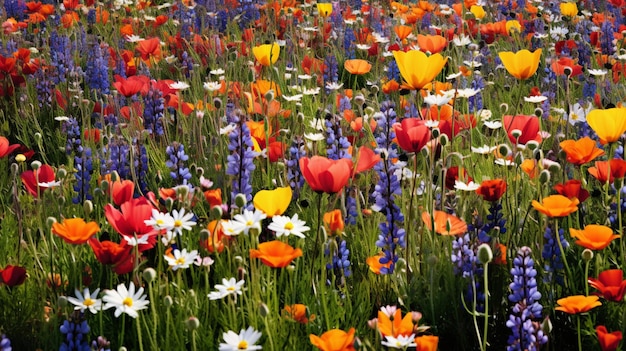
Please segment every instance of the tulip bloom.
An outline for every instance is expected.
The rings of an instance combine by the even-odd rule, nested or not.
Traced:
[[[96,233],[100,230],[100,228],[97,223],[92,221],[87,223],[81,218],[73,218],[69,219],[64,219],[62,223],[55,222],[52,226],[52,232],[63,239],[66,242],[70,244],[81,244],[85,243]]]
[[[511,52],[500,52],[499,56],[507,71],[516,78],[522,80],[526,80],[535,74],[538,68],[540,57],[541,57],[542,49],[538,49],[534,52],[524,49],[515,53]]]
[[[430,129],[425,125],[425,121],[415,118],[404,118],[400,123],[396,123],[392,126],[396,134],[397,142],[402,149],[408,153],[415,153],[420,152],[430,139],[431,135]]]
[[[539,118],[531,115],[518,115],[514,116],[506,115],[503,118],[503,126],[507,133],[509,140],[515,145],[519,144],[524,145],[531,141],[541,142],[542,138],[539,134],[540,128]]]
[[[590,111],[587,115],[587,122],[591,128],[595,131],[599,138],[601,143],[604,144],[616,142],[622,136],[626,130],[626,108],[620,107],[622,108],[597,109]]]
[[[578,230],[570,227],[570,236],[577,239],[576,244],[585,248],[592,250],[600,250],[606,248],[614,239],[622,237],[619,235],[614,235],[613,230],[609,227],[601,225],[588,225],[582,230]]]
[[[455,216],[442,211],[435,210],[432,218],[428,212],[422,212],[422,219],[425,225],[428,230],[433,230],[438,234],[447,236],[452,235],[458,235],[463,234],[467,232],[467,224],[462,220]],[[432,220],[434,220],[434,226],[432,221]]]
[[[55,179],[55,174],[54,169],[50,166],[46,164],[40,166],[37,170],[32,170],[26,171],[21,174],[22,183],[23,183],[26,189],[31,195],[35,197],[39,197],[49,186],[49,184],[53,183]]]
[[[268,218],[270,218],[276,215],[281,215],[285,212],[291,201],[292,197],[292,189],[289,187],[280,187],[273,190],[262,190],[256,193],[253,199],[253,203],[255,208],[265,213]]]
[[[588,278],[589,285],[599,291],[597,294],[603,297],[607,300],[615,302],[621,302],[626,291],[626,280],[623,279],[623,271],[620,269],[611,269],[603,271],[599,274],[597,279],[593,278]]]
[[[351,328],[348,332],[338,329],[333,329],[324,333],[319,337],[313,334],[309,334],[310,342],[320,350],[323,351],[355,351],[354,345],[354,339],[355,329]]]
[[[368,61],[361,59],[349,59],[344,62],[344,66],[345,70],[354,75],[362,75],[367,73],[371,71],[372,65]]]
[[[545,197],[541,203],[535,200],[532,201],[532,206],[538,211],[550,217],[564,217],[578,210],[578,199],[570,199],[562,195],[550,195],[552,196]]]
[[[614,351],[618,350],[618,348],[623,336],[621,331],[616,331],[609,333],[605,326],[599,326],[595,329],[597,334],[598,340],[602,351]]]
[[[250,249],[250,258],[259,258],[263,264],[273,268],[283,268],[290,264],[295,258],[302,256],[302,250],[298,248],[296,250],[288,244],[278,240],[267,242],[259,244],[258,249]]]
[[[439,35],[427,35],[417,34],[417,40],[419,48],[422,52],[433,54],[441,52],[447,45],[447,40],[443,36]]]
[[[563,141],[559,144],[564,152],[565,152],[567,161],[578,166],[592,161],[596,158],[605,154],[603,150],[597,147],[595,141],[588,137],[577,140],[567,140]]]
[[[600,182],[604,184],[608,182],[611,183],[616,179],[622,179],[626,174],[626,162],[622,159],[612,159],[609,161],[596,161],[595,166],[588,169],[588,172],[593,176]]]
[[[603,304],[599,300],[599,296],[593,296],[575,295],[571,296],[557,300],[558,307],[555,307],[555,310],[561,311],[570,314],[575,314],[588,312],[588,311]]]
[[[7,265],[3,270],[0,270],[0,282],[1,282],[10,287],[17,286],[23,284],[27,276],[26,269],[20,266]]]
[[[579,203],[584,202],[590,195],[588,191],[582,187],[582,183],[578,180],[573,179],[566,182],[562,184],[557,184],[553,187],[559,194],[571,199],[574,198],[578,199]]]
[[[505,192],[507,187],[506,181],[502,179],[496,179],[492,180],[486,180],[482,182],[480,186],[475,192],[482,197],[486,201],[494,202],[499,200]]]
[[[340,192],[349,181],[353,165],[351,160],[347,159],[332,160],[321,156],[314,156],[310,158],[306,157],[300,158],[299,163],[300,169],[306,181],[313,191],[320,193],[324,192],[332,194]]]
[[[424,53],[418,50],[412,50],[407,52],[399,51],[392,51],[404,82],[402,88],[413,90],[420,90],[433,81],[436,76],[441,72],[447,61],[441,54],[435,54],[428,56]]]
[[[280,54],[280,47],[276,42],[271,44],[265,44],[257,46],[252,49],[254,55],[257,61],[262,65],[267,67],[276,63]]]

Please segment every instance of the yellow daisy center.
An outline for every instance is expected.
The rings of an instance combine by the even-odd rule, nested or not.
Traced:
[[[284,229],[288,230],[292,230],[294,227],[293,223],[291,222],[287,222],[284,227]]]
[[[175,264],[181,265],[185,263],[185,258],[183,257],[178,258],[175,262],[177,263]]]
[[[237,347],[238,349],[242,350],[246,350],[248,347],[248,342],[244,340],[243,340],[241,341],[240,341]]]
[[[179,227],[182,226],[182,221],[180,220],[175,220],[174,225],[175,227]]]
[[[131,297],[128,297],[123,300],[123,305],[130,307],[132,307],[133,303],[133,301]]]
[[[235,287],[231,286],[226,289],[229,291],[235,291]]]
[[[246,222],[246,226],[251,226],[253,223],[253,221],[249,220]]]
[[[160,226],[164,224],[164,220],[160,219],[157,219],[156,222],[156,224]]]
[[[90,298],[86,298],[83,302],[83,305],[88,307],[94,305],[95,303],[95,301]]]

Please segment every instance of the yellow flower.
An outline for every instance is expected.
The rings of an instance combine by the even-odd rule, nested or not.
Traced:
[[[280,47],[276,42],[271,44],[265,44],[257,46],[252,49],[254,55],[256,59],[261,65],[265,66],[269,66],[275,63],[278,59],[280,52]]]
[[[331,15],[333,11],[332,4],[330,3],[317,3],[317,8],[318,12],[321,17],[325,18]]]
[[[515,32],[520,33],[522,28],[520,22],[516,20],[510,20],[506,22],[505,26],[508,34],[511,35]]]
[[[412,50],[407,52],[399,51],[393,51],[393,54],[401,74],[404,80],[403,89],[420,90],[425,86],[433,81],[436,76],[440,73],[447,61],[441,54],[435,54],[428,56],[424,53],[418,50]]]
[[[626,108],[612,108],[610,109],[598,109],[590,111],[587,116],[587,121],[589,125],[596,133],[599,137],[602,144],[612,143],[618,140],[626,130]]]
[[[476,5],[472,5],[470,8],[470,12],[474,15],[476,19],[480,20],[485,17],[485,12],[482,6]]]
[[[577,16],[578,12],[577,6],[575,2],[562,2],[561,4],[560,2],[560,7],[561,15],[569,17],[573,17]]]
[[[268,218],[277,215],[281,215],[285,212],[291,201],[292,197],[292,191],[290,187],[280,187],[273,190],[262,190],[256,193],[253,199],[253,203],[256,209],[264,212]]]
[[[507,71],[513,76],[518,79],[524,80],[529,78],[534,75],[538,68],[540,57],[543,49],[538,49],[534,52],[524,49],[515,53],[511,52],[500,52],[499,56]]]

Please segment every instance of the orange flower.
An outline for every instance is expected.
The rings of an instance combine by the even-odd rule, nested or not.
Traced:
[[[5,137],[4,136],[0,136],[0,158],[3,158],[10,154],[21,145],[18,144],[10,144],[9,140]]]
[[[616,179],[622,179],[626,174],[626,161],[622,159],[612,159],[609,161],[596,161],[595,166],[588,169],[588,172],[603,184],[608,183],[606,182],[612,183]]]
[[[439,35],[426,35],[418,34],[417,37],[418,46],[422,52],[433,54],[441,52],[447,45],[447,40],[443,36]]]
[[[419,336],[415,338],[415,341],[417,345],[417,350],[422,351],[437,351],[438,349],[438,344],[439,338],[438,336],[428,335],[422,335],[424,336]]]
[[[499,56],[507,71],[516,78],[524,81],[534,75],[538,68],[540,57],[541,57],[542,49],[538,49],[534,52],[524,49],[515,53],[511,52],[500,52]]]
[[[577,239],[576,244],[591,250],[600,250],[606,248],[610,243],[613,240],[622,236],[620,235],[614,235],[613,230],[607,226],[599,225],[588,225],[582,230],[570,228],[570,236]]]
[[[329,230],[331,235],[334,234],[341,234],[343,231],[345,226],[342,213],[340,209],[336,209],[325,213],[323,217],[323,221],[325,225]]]
[[[310,158],[306,157],[300,158],[299,163],[300,169],[306,181],[314,192],[323,192],[333,194],[341,191],[348,182],[351,175],[353,165],[351,160],[343,158],[338,160],[333,160],[320,156],[314,156]]]
[[[426,227],[430,230],[434,229],[435,232],[441,235],[456,235],[463,234],[467,232],[467,224],[462,220],[455,216],[442,211],[435,210],[433,217],[427,212],[422,212],[422,219]],[[433,226],[432,219],[434,219],[434,228]]]
[[[362,75],[367,73],[371,71],[372,66],[368,61],[361,59],[349,59],[344,62],[344,68],[350,73],[356,75]]]
[[[575,295],[571,296],[557,300],[558,307],[554,309],[565,312],[569,314],[575,314],[587,312],[593,308],[603,305],[599,302],[599,297],[594,295],[590,296],[579,295]]]
[[[371,256],[366,259],[366,263],[369,267],[370,271],[371,271],[376,274],[381,274],[382,271],[385,271],[389,269],[392,263],[391,259],[386,263],[380,263],[380,260],[385,257],[385,253],[379,253],[379,254],[372,256]]]
[[[354,339],[355,329],[351,328],[348,332],[338,329],[333,329],[328,331],[324,333],[319,337],[313,334],[309,334],[310,342],[320,350],[323,351],[355,351],[354,345]]]
[[[286,318],[302,324],[305,324],[315,319],[315,314],[309,314],[307,306],[303,304],[294,304],[292,305],[286,305],[283,310],[283,314]]]
[[[251,249],[250,252],[250,258],[257,258],[261,259],[262,263],[273,268],[283,268],[290,264],[295,258],[302,256],[302,250],[298,248],[296,250],[288,244],[275,240],[276,241],[265,242],[258,245],[259,250]]]
[[[207,231],[209,232],[208,239],[200,241],[200,245],[205,249],[211,253],[221,253],[224,249],[230,237],[225,235],[221,223],[222,220],[212,220],[207,226]]]
[[[623,279],[623,271],[620,269],[610,269],[599,273],[598,278],[588,278],[589,285],[600,291],[595,295],[601,296],[607,300],[615,302],[622,302],[626,289],[626,280]]]
[[[532,201],[532,206],[538,211],[550,217],[564,217],[578,210],[577,206],[579,202],[577,198],[570,199],[562,195],[552,195],[543,199],[542,204],[535,200]]]
[[[67,11],[66,13],[61,16],[61,24],[62,22],[64,28],[71,28],[74,24],[78,23],[79,19],[80,19],[77,13],[73,11]]]
[[[482,197],[485,201],[489,201],[491,202],[499,200],[505,192],[507,187],[506,181],[502,179],[495,179],[493,180],[487,180],[483,181],[478,189],[476,189],[476,193]]]
[[[405,118],[399,123],[394,123],[392,126],[396,135],[397,143],[402,149],[408,153],[419,153],[421,150],[431,138],[431,134],[430,129],[426,126],[425,121],[417,118]]]
[[[397,308],[393,316],[390,316],[381,310],[378,311],[377,322],[377,327],[379,331],[383,337],[388,336],[398,337],[399,335],[408,336],[414,333],[414,325],[412,317],[412,313],[406,313],[402,319],[401,310]]]
[[[159,37],[153,37],[155,38],[145,39],[139,42],[138,42],[136,50],[138,51],[142,59],[146,64],[150,65],[151,61],[158,62],[161,58],[161,43]]]
[[[218,189],[210,189],[203,192],[205,199],[209,204],[211,208],[222,204],[222,193],[220,188],[216,188]]]
[[[567,161],[578,166],[590,162],[594,159],[605,154],[603,150],[597,147],[595,141],[588,137],[577,140],[567,140],[563,141],[559,144],[566,154]]]
[[[612,108],[610,109],[596,109],[589,112],[586,119],[589,125],[596,133],[600,139],[601,143],[604,144],[615,142],[621,137],[626,130],[626,108]]]
[[[394,27],[394,31],[396,34],[399,40],[403,40],[407,38],[412,32],[413,28],[409,26],[403,25],[397,25],[395,26]]]
[[[86,223],[82,218],[72,218],[70,219],[64,219],[62,223],[55,222],[52,226],[52,232],[63,239],[66,242],[72,244],[81,244],[85,243],[96,233],[101,229],[96,222],[90,222]]]
[[[354,170],[355,174],[359,173],[364,172],[373,168],[381,159],[380,155],[376,154],[373,150],[365,146],[361,146],[358,151],[356,168]]]
[[[595,329],[597,334],[598,340],[602,351],[616,351],[618,348],[623,336],[621,331],[616,331],[609,333],[605,326],[599,326]]]
[[[565,196],[569,198],[577,198],[580,203],[584,202],[590,195],[588,191],[582,187],[582,183],[578,180],[573,179],[566,182],[567,183],[560,184],[556,184],[553,188],[561,195]]]

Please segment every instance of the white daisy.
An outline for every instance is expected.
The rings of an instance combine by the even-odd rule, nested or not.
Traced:
[[[203,83],[203,87],[207,92],[211,92],[218,91],[221,89],[221,82],[218,82],[211,81]]]
[[[89,289],[85,288],[82,294],[78,289],[75,289],[75,293],[76,297],[67,297],[68,302],[75,305],[75,310],[80,310],[80,312],[84,312],[87,308],[92,314],[97,314],[101,309],[102,305],[102,300],[97,298],[100,289],[99,288],[90,294]]]
[[[483,122],[486,127],[490,129],[498,129],[502,127],[502,123],[499,121],[485,121]]]
[[[257,331],[251,326],[246,329],[242,329],[238,335],[234,331],[229,331],[223,334],[223,338],[225,343],[220,343],[219,347],[219,351],[228,351],[251,350],[261,350],[262,346],[254,344],[261,338],[262,334],[261,332]]]
[[[172,231],[179,235],[182,234],[182,230],[191,230],[191,227],[196,225],[196,221],[193,221],[194,215],[192,212],[186,213],[184,207],[180,211],[176,210],[172,210],[172,216],[174,220],[172,228],[168,228],[168,231]]]
[[[198,251],[194,250],[188,253],[185,248],[181,251],[177,249],[173,251],[173,256],[164,255],[165,259],[174,272],[175,271],[180,268],[184,269],[189,267],[195,261],[198,256]]]
[[[282,95],[282,98],[286,100],[286,101],[295,102],[300,102],[303,96],[302,94],[297,94],[292,96]]]
[[[277,237],[283,236],[294,235],[301,238],[305,237],[303,233],[310,230],[310,227],[306,226],[306,222],[298,219],[298,214],[294,214],[293,219],[286,216],[276,216],[272,217],[272,222],[267,228],[275,232]]]
[[[255,229],[257,234],[261,232],[261,221],[267,217],[265,213],[257,209],[256,208],[254,212],[246,209],[244,209],[243,213],[235,215],[232,221],[239,223],[243,228],[243,234],[248,235],[250,230]]]
[[[208,296],[210,300],[216,300],[221,299],[229,295],[242,295],[243,292],[242,289],[245,282],[244,280],[237,281],[234,277],[229,279],[223,278],[222,280],[222,284],[216,284],[215,287],[216,291],[209,293]]]
[[[487,145],[482,145],[484,146],[476,147],[471,147],[471,152],[485,155],[489,154],[495,151],[497,147],[491,147]]]
[[[182,81],[179,81],[169,84],[169,87],[174,90],[181,91],[179,90],[184,90],[190,88],[190,85],[187,83]]]
[[[229,220],[223,220],[221,223],[224,234],[228,236],[234,236],[238,235],[242,233],[244,229],[244,226],[240,223],[235,221]]]
[[[475,183],[472,180],[468,183],[463,182],[455,179],[455,183],[454,187],[456,190],[465,191],[474,191],[480,187],[480,185]]]
[[[320,141],[325,139],[325,136],[321,133],[304,133],[304,137],[309,140],[314,141]]]
[[[601,69],[588,69],[587,72],[591,75],[598,77],[601,77],[607,74],[608,72],[607,70]]]
[[[578,102],[570,107],[569,119],[569,123],[573,125],[578,124],[576,123],[586,122],[586,115],[593,109],[593,105],[590,103],[585,107]]]
[[[119,284],[116,290],[106,290],[105,295],[102,300],[105,302],[103,309],[115,308],[115,318],[119,317],[122,313],[126,313],[133,318],[137,318],[139,309],[140,310],[146,309],[149,303],[144,294],[144,290],[141,286],[136,292],[134,283],[131,281],[128,290],[123,284]]]
[[[174,224],[174,218],[168,213],[162,213],[156,209],[152,209],[152,215],[150,219],[144,221],[145,225],[150,226],[157,230],[161,230],[171,228],[173,228]]]
[[[541,103],[547,100],[548,99],[547,97],[542,95],[537,95],[539,96],[533,96],[523,97],[524,101],[532,103]]]
[[[442,95],[437,94],[433,95],[429,94],[425,97],[424,98],[424,102],[430,106],[436,105],[440,107],[446,104],[452,99],[453,95],[446,93]]]
[[[415,341],[415,334],[412,334],[408,336],[403,335],[399,335],[396,337],[390,336],[392,335],[385,336],[386,340],[381,342],[382,345],[392,348],[405,350],[409,347],[416,347],[417,345]]]

